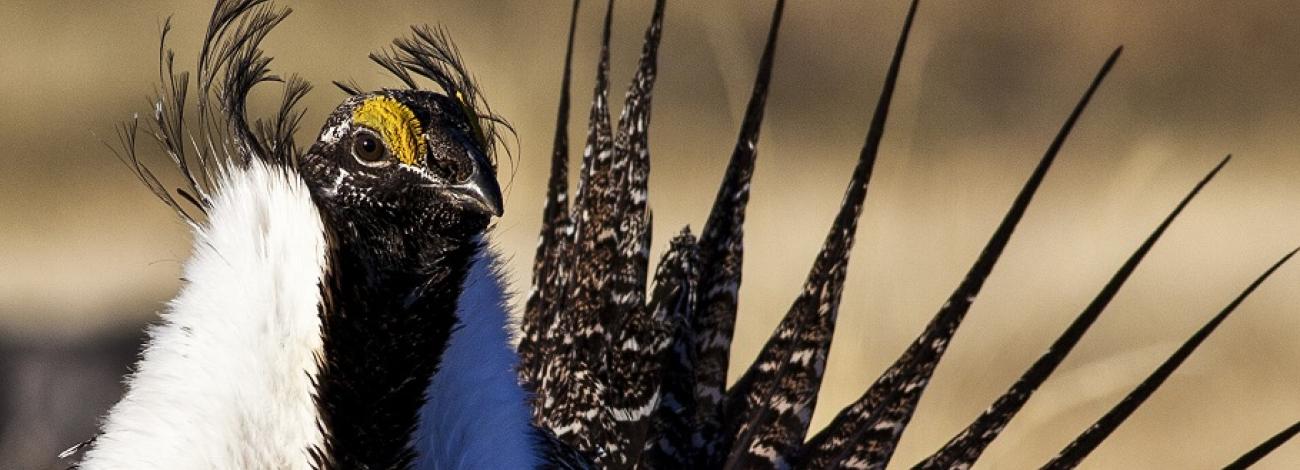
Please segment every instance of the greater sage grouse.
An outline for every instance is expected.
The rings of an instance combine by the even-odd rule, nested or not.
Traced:
[[[578,185],[571,200],[567,185],[570,64],[579,3],[574,1],[544,219],[526,306],[516,329],[485,233],[502,208],[493,150],[508,124],[490,110],[443,31],[421,27],[372,59],[406,86],[372,92],[335,82],[348,95],[306,152],[293,145],[307,83],[273,76],[259,43],[289,12],[258,0],[220,0],[211,16],[194,78],[175,69],[164,26],[159,90],[149,133],[169,155],[185,186],[172,191],[136,158],[137,123],[121,127],[121,159],[195,230],[194,253],[183,269],[187,283],[154,328],[122,400],[107,414],[100,435],[79,447],[82,468],[742,468],[886,468],[939,361],[1085,106],[1121,53],[1118,49],[1106,59],[964,279],[901,357],[825,428],[808,436],[834,328],[848,261],[917,5],[909,8],[858,162],[841,205],[802,290],[752,366],[730,387],[725,386],[742,269],[743,225],[784,3],[777,0],[748,108],[714,205],[699,238],[682,229],[649,279],[648,132],[665,0],[656,1],[636,74],[617,123],[610,120],[608,64],[612,3],[606,7],[601,52]],[[1062,335],[987,411],[916,467],[968,468],[1068,354],[1177,215],[1225,164],[1225,158],[1179,202]],[[1268,268],[1125,398],[1044,466],[1073,468],[1127,418],[1244,299],[1295,252]],[[248,120],[245,103],[251,88],[263,82],[283,83],[280,111],[271,120]],[[1245,468],[1300,431],[1293,425],[1230,464]]]

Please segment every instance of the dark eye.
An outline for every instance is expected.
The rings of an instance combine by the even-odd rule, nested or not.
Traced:
[[[378,137],[368,132],[360,132],[353,138],[353,152],[355,157],[363,162],[370,163],[380,162],[386,156],[386,150]]]

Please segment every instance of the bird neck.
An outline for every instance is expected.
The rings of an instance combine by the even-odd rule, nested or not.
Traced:
[[[439,369],[430,382],[416,435],[417,461],[415,468],[422,470],[446,468],[537,468],[546,460],[539,430],[532,425],[528,394],[520,384],[517,371],[519,359],[511,337],[515,332],[508,304],[510,296],[500,262],[490,249],[485,248],[473,259],[458,306],[458,322],[454,328]]]
[[[355,225],[335,225],[326,214],[328,245],[328,267],[322,281],[321,325],[323,345],[317,382],[316,398],[325,444],[312,452],[320,468],[407,468],[416,456],[410,442],[431,376],[436,372],[456,318],[456,308],[470,261],[478,249],[478,243],[457,243],[432,237],[403,244],[391,234],[360,232]],[[375,251],[376,247],[400,251],[399,256],[390,251]]]

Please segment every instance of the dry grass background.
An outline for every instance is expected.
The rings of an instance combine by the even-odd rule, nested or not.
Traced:
[[[853,399],[902,351],[960,280],[1065,115],[1111,47],[1124,43],[1126,54],[1084,117],[947,355],[894,460],[908,466],[937,447],[999,395],[1075,315],[1177,199],[1226,152],[1238,156],[1176,224],[1075,352],[986,454],[984,468],[1022,468],[1041,463],[1109,407],[1275,258],[1300,242],[1300,92],[1300,4],[1278,0],[1233,4],[1211,1],[923,1],[865,212],[814,427]],[[206,20],[208,2],[120,1],[64,3],[23,0],[0,2],[0,242],[0,468],[50,466],[50,455],[85,435],[118,392],[111,381],[123,372],[134,335],[176,289],[189,234],[104,148],[115,122],[145,111],[156,75],[156,39],[163,17],[176,14],[175,47],[190,61]],[[732,370],[748,364],[795,295],[834,212],[861,142],[905,8],[904,2],[792,2],[787,9],[749,213],[746,266]],[[516,124],[522,144],[496,237],[523,291],[538,227],[568,12],[567,1],[284,2],[297,11],[266,41],[277,71],[299,73],[319,86],[309,97],[303,139],[308,139],[341,96],[327,82],[353,78],[366,88],[396,85],[364,58],[415,23],[441,23],[452,32],[494,106]],[[1142,409],[1085,463],[1086,468],[1213,468],[1300,418],[1299,267],[1290,265],[1257,292]],[[684,224],[701,227],[734,139],[765,33],[771,2],[676,2],[669,4],[651,142],[656,249]],[[620,91],[633,71],[650,2],[617,5],[612,67]],[[582,13],[576,54],[575,115],[584,119],[596,57],[601,2],[587,1]],[[1260,467],[1293,468],[1300,459],[1300,444],[1292,443]],[[582,141],[582,124],[575,119],[570,138]]]

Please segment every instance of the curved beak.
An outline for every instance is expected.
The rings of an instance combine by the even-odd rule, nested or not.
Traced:
[[[448,189],[462,198],[462,200],[472,205],[475,209],[499,217],[503,215],[504,210],[502,194],[491,164],[486,157],[478,152],[470,152],[473,159],[473,173],[463,182],[456,184],[449,185]]]

